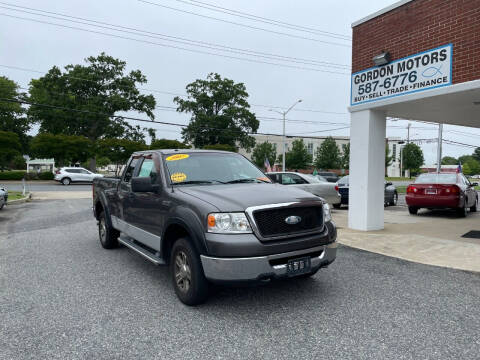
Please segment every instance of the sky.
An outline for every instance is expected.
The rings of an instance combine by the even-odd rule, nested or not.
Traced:
[[[281,115],[273,111],[288,107],[298,100],[303,100],[287,116],[286,135],[348,136],[350,118],[347,108],[349,103],[351,52],[351,23],[392,4],[394,0],[371,0],[367,1],[309,0],[300,1],[278,0],[247,1],[233,0],[85,0],[81,1],[37,0],[0,0],[0,73],[27,88],[31,79],[41,77],[41,73],[10,68],[14,67],[44,72],[54,66],[83,63],[85,58],[103,52],[127,62],[128,70],[140,69],[146,76],[149,82],[142,86],[155,96],[158,106],[174,106],[172,94],[184,94],[186,85],[213,72],[245,84],[253,111],[260,120],[259,132],[281,134],[282,128]],[[480,129],[445,125],[443,139],[480,146]],[[437,137],[437,125],[411,122],[410,139],[433,139]],[[177,113],[168,108],[156,108],[155,120],[187,124],[190,116]],[[399,120],[387,122],[387,136],[406,139],[408,121]],[[181,139],[179,127],[157,124],[149,125],[157,130],[157,138]],[[472,147],[443,144],[443,155],[456,157],[474,152]],[[421,143],[427,165],[435,163],[437,144]],[[125,32],[116,31],[99,22],[122,26]],[[62,15],[75,16],[77,23],[60,19]],[[150,32],[145,37],[133,29]],[[191,39],[204,47],[192,46]],[[239,16],[233,16],[230,10],[235,10]],[[26,8],[15,8],[10,5],[22,6]],[[145,114],[133,114],[145,118]]]

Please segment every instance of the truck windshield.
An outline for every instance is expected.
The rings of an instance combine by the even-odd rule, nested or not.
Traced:
[[[217,153],[213,152],[189,153],[185,152],[172,155],[165,155],[164,159],[169,173],[170,181],[173,184],[198,184],[202,185],[206,184],[256,182],[270,182],[270,180],[257,168],[243,156],[233,153]]]

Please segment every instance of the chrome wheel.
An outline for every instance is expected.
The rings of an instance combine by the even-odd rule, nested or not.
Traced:
[[[174,272],[175,278],[176,283],[179,290],[185,293],[190,289],[192,277],[191,274],[191,269],[188,260],[187,256],[184,251],[180,250],[176,255],[175,260],[175,268]]]
[[[105,243],[106,237],[106,231],[105,219],[102,217],[99,221],[99,237],[101,242],[104,243]]]

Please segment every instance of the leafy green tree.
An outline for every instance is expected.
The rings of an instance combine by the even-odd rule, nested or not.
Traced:
[[[424,158],[422,149],[417,145],[413,143],[409,143],[404,146],[403,151],[403,168],[410,170],[410,178],[414,172],[418,172],[420,167],[424,164]]]
[[[455,158],[450,156],[446,156],[442,158],[441,163],[443,165],[456,165],[458,164],[458,160]]]
[[[233,152],[237,152],[237,148],[234,146],[227,144],[213,144],[211,145],[206,145],[202,148],[208,150],[216,150]]]
[[[251,111],[247,100],[248,96],[245,85],[226,78],[222,78],[219,74],[210,73],[205,80],[197,80],[187,85],[186,90],[188,98],[175,97],[173,101],[177,103],[177,112],[191,113],[191,119],[189,125],[181,131],[184,141],[192,144],[197,148],[203,148],[207,145],[226,144],[235,147],[239,145],[249,151],[255,144],[255,139],[248,134],[255,133],[259,126],[259,122]]]
[[[59,134],[56,135],[48,133],[40,133],[31,140],[31,151],[34,156],[41,158],[54,158],[57,164],[60,166],[73,164],[79,162],[84,162],[92,156],[94,152],[93,142],[84,136],[80,136]]]
[[[350,143],[346,143],[348,144],[342,144],[341,164],[341,167],[348,170],[349,168],[350,156]]]
[[[252,158],[252,162],[260,168],[264,168],[265,159],[269,159],[268,160],[271,166],[273,166],[275,162],[276,158],[276,150],[275,146],[267,141],[260,144],[257,144],[253,150],[251,160]]]
[[[463,172],[467,175],[473,175],[480,174],[480,164],[473,156],[468,159],[467,159],[463,165]],[[469,171],[468,172],[465,170],[465,166],[468,166]]]
[[[104,138],[126,138],[136,141],[143,140],[144,135],[140,126],[132,126],[120,116],[117,112],[135,111],[146,114],[150,119],[154,119],[155,100],[153,95],[140,94],[137,85],[145,84],[148,80],[138,69],[126,73],[126,62],[101,53],[98,57],[87,57],[85,65],[67,65],[63,73],[56,65],[43,77],[30,82],[30,100],[34,103],[45,104],[49,106],[30,106],[28,113],[31,119],[40,124],[40,132],[46,133],[82,136],[94,141]],[[76,112],[60,109],[58,107],[78,110]],[[95,165],[92,160],[91,167]]]
[[[477,147],[474,151],[472,155],[475,159],[476,160],[479,162],[480,162],[480,147]]]
[[[16,156],[20,155],[21,145],[19,137],[16,133],[12,132],[0,131],[0,170],[4,170],[7,166]]]
[[[22,147],[21,152],[26,153],[28,149],[28,139],[27,132],[30,130],[32,121],[25,116],[25,110],[19,102],[0,101],[0,131],[13,132],[17,134]],[[19,91],[19,86],[13,81],[0,75],[0,98],[4,99],[19,100],[25,100],[25,94]]]
[[[304,144],[303,139],[297,139],[292,142],[292,149],[286,152],[285,159],[285,164],[286,168],[291,169],[304,169],[311,165],[312,161],[312,155],[309,154],[307,148]],[[280,163],[282,159],[282,155],[280,155]]]
[[[21,155],[17,155],[12,159],[10,168],[12,168],[18,170],[22,170],[26,169],[26,163],[25,158]]]
[[[150,149],[186,149],[191,148],[186,144],[177,140],[163,139],[153,140],[150,146]]]
[[[331,137],[327,137],[321,144],[317,150],[314,164],[316,168],[323,169],[337,169],[341,167],[341,162],[340,151],[337,145],[335,140]]]
[[[475,161],[474,157],[471,155],[463,155],[458,158],[458,162],[456,164],[460,163],[463,164],[467,163],[468,162],[473,160]]]
[[[106,157],[112,161],[116,166],[116,173],[118,176],[119,170],[121,165],[125,164],[133,152],[147,150],[148,146],[143,142],[139,142],[125,139],[105,138],[107,139],[102,139],[97,142],[96,151],[98,155],[102,157]]]
[[[462,172],[466,175],[472,175],[473,173],[468,163],[466,163],[462,165]]]

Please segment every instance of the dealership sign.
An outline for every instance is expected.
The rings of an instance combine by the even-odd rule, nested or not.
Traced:
[[[447,86],[451,84],[452,49],[452,45],[450,44],[444,46],[413,55],[405,58],[393,61],[388,64],[368,69],[352,74],[351,83],[351,105],[356,105],[403,95],[415,92],[427,90],[443,86]]]

